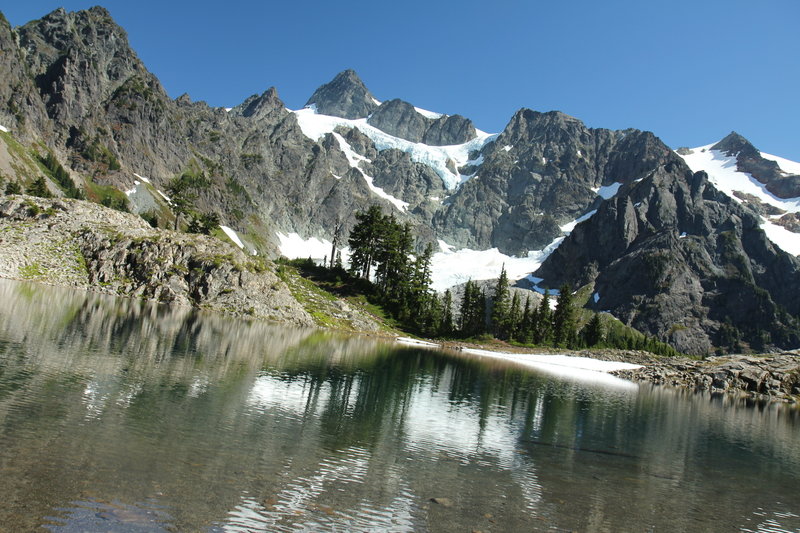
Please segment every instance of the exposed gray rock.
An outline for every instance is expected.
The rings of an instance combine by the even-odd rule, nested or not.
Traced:
[[[800,260],[773,246],[761,229],[758,215],[715,189],[702,171],[694,174],[679,160],[661,167],[640,181],[623,187],[616,197],[602,203],[594,216],[576,227],[535,274],[552,288],[566,282],[576,287],[592,283],[599,297],[595,310],[610,310],[617,318],[641,331],[647,332],[687,353],[706,354],[719,345],[732,350],[738,341],[760,351],[770,347],[788,348],[800,344],[797,316],[800,312]]]
[[[612,372],[620,377],[662,385],[668,385],[718,393],[733,393],[742,394],[759,399],[776,400],[796,403],[800,398],[800,357],[795,353],[787,353],[765,356],[751,356],[735,355],[720,357],[710,357],[703,360],[680,358],[651,358],[642,362],[645,366],[639,369]]]
[[[448,116],[444,115],[435,119],[429,118],[417,112],[413,105],[399,99],[394,99],[382,103],[367,120],[369,124],[391,135],[413,142],[437,146],[462,144],[476,137],[476,131],[471,121],[459,115]]]
[[[349,69],[340,73],[330,82],[318,88],[306,103],[306,106],[315,105],[318,113],[349,119],[365,118],[378,107],[373,96],[355,72]]]
[[[588,128],[579,120],[559,112],[541,113],[524,109],[517,112],[501,134],[483,149],[484,161],[477,170],[477,174],[458,190],[433,220],[437,230],[447,242],[479,249],[495,246],[505,253],[518,254],[542,248],[562,234],[559,226],[579,217],[597,205],[599,198],[594,189],[617,182],[631,182],[642,177],[663,163],[680,159],[652,133],[635,130],[615,131]]]

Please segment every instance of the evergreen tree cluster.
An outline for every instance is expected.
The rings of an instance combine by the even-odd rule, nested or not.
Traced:
[[[371,206],[367,211],[356,213],[356,224],[350,234],[348,241],[351,251],[350,274],[373,282],[375,299],[396,319],[412,330],[424,335],[434,336],[449,335],[452,331],[452,295],[446,294],[441,300],[431,288],[431,264],[433,253],[432,245],[428,244],[423,253],[413,258],[414,240],[410,224],[399,223],[393,215],[384,215],[378,206]],[[449,299],[450,305],[445,305]]]
[[[517,290],[511,296],[506,272],[504,266],[494,290],[491,306],[487,306],[487,296],[474,281],[467,282],[460,310],[461,314],[456,333],[465,338],[478,337],[489,332],[496,338],[521,344],[576,349],[596,347],[643,350],[662,355],[679,355],[671,346],[623,326],[607,329],[599,313],[592,313],[591,318],[579,328],[579,312],[570,287],[566,284],[560,288],[554,309],[550,308],[551,295],[546,290],[537,307],[528,296],[523,304]]]

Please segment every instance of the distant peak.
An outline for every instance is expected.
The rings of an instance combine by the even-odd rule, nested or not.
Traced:
[[[309,106],[314,104],[319,113],[349,119],[365,118],[377,108],[374,97],[354,70],[348,69],[339,73],[329,82],[319,87],[304,105]]]
[[[733,130],[732,132],[710,148],[713,150],[717,150],[725,153],[729,156],[735,156],[743,152],[748,155],[751,155],[758,152],[756,148],[744,137]]]

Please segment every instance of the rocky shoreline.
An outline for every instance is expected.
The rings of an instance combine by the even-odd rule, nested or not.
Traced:
[[[264,319],[300,326],[321,326],[352,331],[377,331],[381,328],[370,316],[344,301],[320,297],[296,276],[270,261],[245,254],[237,247],[214,237],[152,228],[139,216],[110,209],[90,202],[67,199],[46,199],[23,195],[9,195],[0,199],[0,277],[71,287],[103,293],[212,310],[228,314]]]
[[[674,387],[713,393],[733,394],[760,400],[784,402],[800,405],[800,351],[791,351],[775,354],[714,356],[703,359],[684,357],[664,357],[636,350],[591,349],[575,351],[548,348],[528,349],[499,343],[479,344],[446,341],[441,344],[442,348],[456,350],[471,348],[509,353],[558,354],[643,365],[640,369],[611,371],[612,375],[635,382]]]

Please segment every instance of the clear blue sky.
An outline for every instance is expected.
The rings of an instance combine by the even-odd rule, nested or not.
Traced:
[[[510,0],[481,1],[407,0],[402,2],[348,1],[260,1],[108,0],[102,3],[128,32],[130,42],[149,69],[159,77],[172,98],[188,91],[194,100],[204,100],[215,106],[231,106],[274,85],[289,108],[300,108],[316,88],[347,67],[355,69],[378,99],[401,98],[425,109],[470,117],[480,129],[498,133],[519,107],[543,111],[557,109],[581,119],[590,126],[616,129],[630,127],[653,131],[672,147],[701,145],[718,140],[735,129],[763,151],[800,161],[800,0],[674,0],[666,3],[641,0],[574,1]],[[19,0],[0,7],[13,26],[20,25],[62,6],[71,11],[86,8],[98,2]]]

